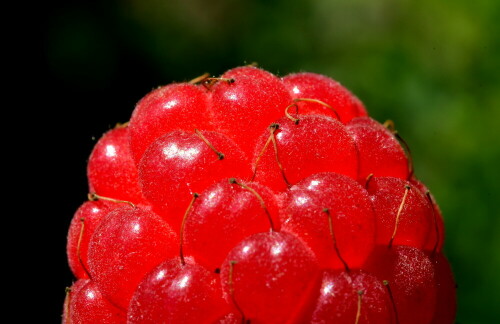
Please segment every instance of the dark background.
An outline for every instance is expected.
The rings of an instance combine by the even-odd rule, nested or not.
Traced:
[[[348,87],[364,102],[372,116],[380,122],[391,118],[412,149],[416,173],[431,190],[443,211],[447,233],[445,251],[452,264],[459,287],[458,323],[492,323],[499,318],[500,224],[497,200],[499,196],[500,121],[500,2],[484,0],[413,1],[389,0],[374,1],[364,0],[317,1],[123,0],[94,2],[86,1],[50,2],[22,9],[13,28],[31,26],[14,38],[12,48],[20,49],[15,60],[5,62],[6,67],[14,67],[16,77],[9,81],[18,91],[9,95],[17,103],[7,111],[21,114],[3,122],[17,128],[9,142],[22,152],[13,162],[28,162],[16,178],[20,225],[34,230],[28,235],[35,242],[13,254],[29,264],[28,290],[22,289],[21,305],[38,305],[36,316],[40,322],[59,322],[65,290],[73,280],[65,259],[66,232],[73,213],[86,198],[85,163],[96,139],[118,122],[126,122],[137,101],[154,87],[172,82],[189,80],[206,72],[217,75],[232,67],[253,62],[280,76],[291,72],[310,71],[328,75]],[[21,139],[24,133],[30,140]]]

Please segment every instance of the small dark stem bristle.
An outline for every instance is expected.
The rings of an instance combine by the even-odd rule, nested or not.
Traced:
[[[398,229],[400,218],[400,216],[404,207],[407,197],[408,194],[411,188],[410,186],[406,185],[405,186],[405,191],[399,207],[397,212],[396,217],[395,223],[394,230],[389,242],[388,247],[389,249],[392,248],[393,242],[395,238]]]
[[[239,182],[234,178],[230,178],[229,181],[232,184],[238,185],[239,186],[253,194],[256,197],[267,216],[270,226],[271,233],[275,231],[275,227],[274,222],[268,210],[264,200],[260,194],[254,189],[243,183]]]
[[[389,130],[398,141],[399,142],[403,145],[408,162],[408,173],[407,180],[411,179],[414,173],[414,169],[413,160],[410,148],[407,142],[404,140],[396,129],[395,124],[392,120],[386,120],[383,125],[383,126]]]
[[[397,140],[403,145],[405,149],[406,155],[408,162],[408,175],[407,180],[411,179],[414,173],[414,167],[413,160],[410,148],[407,142],[401,137],[397,131],[394,131],[393,133]]]
[[[388,280],[383,280],[383,285],[386,286],[389,296],[394,312],[396,324],[400,324],[399,319],[398,313],[393,295],[390,285]]]
[[[102,196],[99,195],[95,193],[88,193],[88,195],[87,196],[89,201],[93,201],[102,200],[108,201],[116,203],[122,203],[127,204],[134,208],[136,208],[136,205],[133,203],[129,201],[121,200],[113,198]]]
[[[237,302],[234,293],[234,283],[233,279],[234,273],[234,267],[238,262],[234,260],[230,260],[232,261],[229,261],[229,274],[228,283],[229,287],[230,297],[236,309],[240,314],[242,318],[242,323],[246,323],[248,321],[247,320],[243,311]]]
[[[331,110],[335,115],[338,121],[339,120],[340,122],[340,115],[339,115],[337,110],[330,105],[320,100],[312,98],[297,98],[293,99],[294,104],[295,103],[302,102],[310,102],[319,104]]]
[[[197,193],[193,193],[193,197],[190,202],[185,212],[182,220],[181,227],[179,235],[180,244],[179,249],[179,254],[181,265],[183,266],[186,264],[184,254],[183,248],[184,240],[184,230],[186,221],[189,214],[195,201],[199,196],[199,194]]]
[[[358,298],[357,305],[357,309],[355,321],[355,324],[358,324],[360,319],[361,314],[362,298],[364,291],[362,290],[358,290],[360,291],[357,291]]]
[[[72,288],[70,287],[66,287],[65,290],[65,308],[64,315],[65,315],[63,324],[71,324],[71,317],[70,310],[71,296]]]
[[[282,177],[288,188],[292,187],[291,186],[290,182],[288,180],[284,171],[284,169],[280,161],[279,156],[277,142],[275,136],[275,131],[279,128],[279,124],[272,124],[270,127],[270,135],[271,141],[273,145],[275,156],[276,161],[280,170]]]
[[[205,73],[201,75],[192,79],[193,80],[188,81],[188,83],[193,84],[197,84],[202,82],[206,80],[210,75],[209,73]]]
[[[251,178],[250,181],[253,182],[256,176],[258,168],[259,163],[261,158],[264,154],[268,147],[271,142],[271,135],[270,135],[267,140],[263,148],[259,154],[255,162],[254,170]]]
[[[391,133],[394,133],[395,129],[395,125],[393,121],[391,120],[386,120],[383,124],[384,127],[388,129]]]
[[[365,184],[365,189],[368,189],[370,181],[371,181],[374,176],[374,175],[375,174],[371,173],[366,177]]]
[[[324,208],[322,211],[327,215],[328,223],[330,234],[331,237],[333,242],[333,246],[337,256],[342,263],[346,272],[349,273],[351,271],[347,263],[343,258],[338,247],[336,238],[334,230],[333,222],[331,214],[329,208]]]
[[[119,129],[128,127],[128,126],[130,122],[131,121],[128,121],[123,123],[117,122],[114,127],[115,129]]]
[[[81,228],[80,226],[80,231],[77,243],[77,257],[80,264],[83,270],[90,280],[93,277],[91,276],[89,271],[85,265],[83,260],[81,256],[81,244],[82,242],[85,229],[85,218],[81,217],[83,218],[80,218]]]
[[[285,113],[286,117],[296,124],[297,126],[299,123],[300,119],[298,118],[293,117],[288,111],[292,106],[295,106],[296,108],[296,114],[298,114],[298,106],[295,102],[285,108]]]
[[[198,129],[195,129],[195,134],[216,154],[219,160],[223,160],[225,156],[224,155],[224,154],[217,150],[206,138]]]

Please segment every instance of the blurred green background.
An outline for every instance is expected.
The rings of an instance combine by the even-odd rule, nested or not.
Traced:
[[[327,75],[339,81],[351,90],[364,102],[372,116],[380,122],[391,118],[412,149],[416,174],[431,189],[443,212],[447,232],[445,251],[452,264],[458,284],[459,305],[457,323],[495,323],[500,317],[500,221],[497,203],[500,191],[499,163],[500,155],[500,1],[482,0],[469,1],[403,0],[230,1],[214,0],[123,0],[94,2],[76,1],[53,3],[43,26],[42,42],[47,86],[54,109],[47,114],[63,114],[66,124],[53,132],[66,132],[77,145],[67,148],[63,161],[74,173],[59,182],[76,198],[68,198],[57,214],[59,243],[57,257],[64,268],[64,241],[69,220],[86,193],[85,179],[85,161],[93,144],[91,138],[99,136],[115,123],[127,120],[136,102],[153,87],[175,81],[185,81],[207,72],[217,76],[230,68],[255,61],[263,68],[280,76],[291,72],[310,71]],[[56,284],[62,298],[71,277],[67,275]]]

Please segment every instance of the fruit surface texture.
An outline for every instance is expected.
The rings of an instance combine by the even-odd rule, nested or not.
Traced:
[[[436,201],[414,170],[408,145],[390,121],[382,123],[372,118],[361,100],[336,80],[321,74],[305,72],[279,76],[253,65],[233,68],[216,77],[204,75],[187,82],[173,83],[159,87],[144,95],[131,110],[130,120],[104,132],[89,154],[87,170],[89,196],[75,210],[68,232],[67,249],[68,265],[74,276],[74,283],[67,288],[61,323],[218,323],[291,324],[295,323],[404,324],[453,324],[456,311],[456,285],[451,266],[443,252],[445,228],[442,214]]]

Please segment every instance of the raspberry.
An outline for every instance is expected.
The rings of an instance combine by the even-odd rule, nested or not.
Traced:
[[[68,233],[67,252],[69,266],[75,277],[75,283],[68,289],[63,309],[63,323],[314,323],[453,324],[456,311],[456,288],[451,266],[442,251],[444,243],[444,222],[437,202],[414,172],[409,148],[390,122],[382,124],[371,118],[362,102],[338,82],[324,75],[306,72],[279,77],[256,66],[241,66],[227,71],[219,77],[202,76],[187,82],[165,85],[145,94],[132,111],[130,121],[105,132],[90,154],[88,165],[89,198],[76,209]]]

